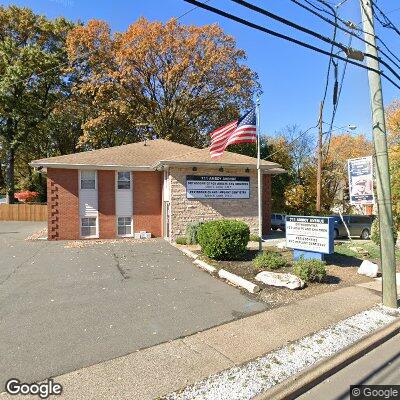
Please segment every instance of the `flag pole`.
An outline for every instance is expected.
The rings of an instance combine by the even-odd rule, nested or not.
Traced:
[[[258,212],[259,244],[259,251],[262,252],[262,179],[260,165],[260,101],[257,97],[256,104],[256,119],[257,141],[257,166],[258,188]]]

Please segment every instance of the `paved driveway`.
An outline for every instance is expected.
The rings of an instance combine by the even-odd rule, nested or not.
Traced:
[[[0,387],[4,387],[4,382],[13,376],[27,382],[40,380],[133,352],[140,349],[183,336],[263,310],[265,306],[243,295],[236,289],[210,276],[193,265],[188,258],[163,240],[154,240],[144,243],[110,243],[79,248],[65,248],[66,242],[24,241],[25,237],[44,226],[37,223],[0,222]]]

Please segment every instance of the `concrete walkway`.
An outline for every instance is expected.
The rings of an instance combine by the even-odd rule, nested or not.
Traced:
[[[350,287],[327,293],[279,308],[267,311],[183,338],[142,350],[132,354],[85,368],[58,377],[54,380],[64,386],[63,399],[153,399],[176,390],[183,388],[212,374],[243,363],[276,349],[290,342],[317,331],[368,308],[379,302],[380,298],[378,293],[362,287]],[[12,396],[4,395],[4,399],[12,399]]]

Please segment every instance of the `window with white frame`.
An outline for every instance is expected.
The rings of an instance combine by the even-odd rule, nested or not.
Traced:
[[[117,181],[117,188],[120,189],[130,189],[131,187],[131,173],[129,172],[124,171],[122,172],[118,172]]]
[[[97,218],[95,217],[82,217],[81,220],[81,236],[84,237],[93,237],[97,236]]]
[[[127,236],[132,235],[132,218],[130,217],[118,217],[118,236]]]
[[[81,171],[81,189],[95,189],[96,187],[96,171],[83,171],[85,170]]]

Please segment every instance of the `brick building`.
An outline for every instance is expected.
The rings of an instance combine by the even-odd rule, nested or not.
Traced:
[[[32,161],[31,165],[47,172],[48,210],[48,240],[129,237],[141,232],[148,232],[154,237],[163,237],[173,240],[184,234],[187,222],[223,218],[241,219],[247,223],[253,233],[257,234],[258,228],[256,158],[227,152],[216,161],[210,158],[208,149],[199,149],[165,140],[158,139],[149,141]],[[270,230],[271,197],[271,175],[284,172],[277,163],[262,161],[261,166],[262,174],[263,232]]]

